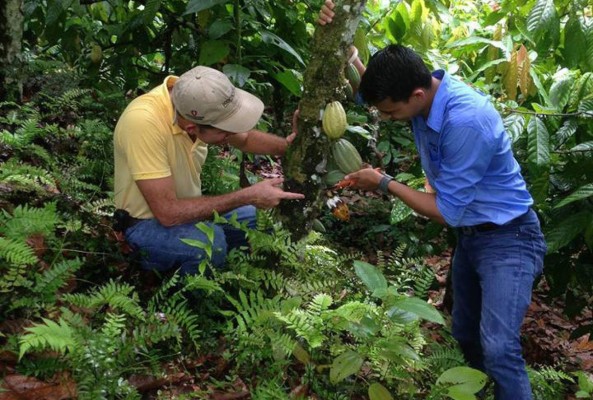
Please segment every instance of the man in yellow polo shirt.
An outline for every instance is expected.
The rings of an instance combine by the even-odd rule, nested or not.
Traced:
[[[222,267],[228,250],[247,244],[244,233],[226,224],[216,225],[211,220],[214,211],[229,218],[235,213],[239,222],[248,222],[248,226],[255,227],[255,208],[265,209],[277,206],[282,199],[303,199],[303,194],[286,192],[281,189],[282,178],[269,179],[231,193],[217,196],[203,196],[201,192],[201,170],[206,158],[208,145],[231,145],[245,152],[272,155],[283,155],[294,135],[284,138],[253,129],[262,114],[264,105],[258,98],[234,86],[223,73],[211,68],[199,66],[177,77],[169,75],[160,86],[132,101],[121,115],[114,132],[115,185],[115,201],[121,229],[129,245],[140,254],[143,268],[161,271],[178,268],[182,274],[194,273],[206,254],[204,250],[184,243],[180,239],[191,239],[209,243],[205,233],[195,227],[197,221],[204,221],[215,230],[211,263],[215,266]]]

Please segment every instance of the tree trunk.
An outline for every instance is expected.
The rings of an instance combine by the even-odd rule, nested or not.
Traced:
[[[302,99],[299,104],[298,135],[287,151],[282,163],[285,179],[284,190],[302,193],[306,196],[303,201],[284,201],[280,207],[280,217],[286,227],[290,230],[293,240],[298,240],[310,231],[312,222],[318,215],[324,202],[323,193],[324,186],[323,176],[326,172],[327,157],[330,152],[330,140],[322,133],[320,115],[329,101],[345,101],[345,81],[344,71],[347,61],[349,47],[352,43],[366,0],[338,0],[334,9],[335,15],[333,22],[324,26],[317,26],[313,39],[311,59],[304,75],[304,87]]]
[[[11,101],[20,102],[22,94],[21,69],[22,62],[21,45],[23,33],[23,26],[24,18],[22,9],[23,5],[23,0],[3,0],[0,4],[0,101]]]

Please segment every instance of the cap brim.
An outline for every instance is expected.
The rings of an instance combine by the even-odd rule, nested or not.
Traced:
[[[212,126],[230,132],[239,133],[248,131],[254,128],[263,113],[264,105],[260,99],[253,95],[243,90],[237,88],[235,95],[237,99],[238,106],[236,112],[223,121],[216,123],[212,123]]]

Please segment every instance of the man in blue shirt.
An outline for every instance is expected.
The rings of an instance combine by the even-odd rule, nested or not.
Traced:
[[[399,45],[390,45],[372,57],[362,77],[359,92],[365,102],[376,107],[385,119],[411,121],[422,166],[435,193],[417,191],[369,167],[345,177],[356,181],[354,187],[364,190],[378,190],[397,197],[418,213],[454,228],[458,238],[453,264],[453,333],[471,366],[486,372],[495,382],[495,397],[499,400],[524,400],[533,398],[521,351],[520,328],[530,302],[533,282],[541,274],[546,247],[537,216],[530,207],[533,202],[512,152],[510,141],[499,114],[486,97],[440,70],[431,74],[419,55],[407,48]]]

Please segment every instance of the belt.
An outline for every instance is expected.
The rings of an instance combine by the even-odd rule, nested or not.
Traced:
[[[486,222],[478,225],[458,227],[457,229],[459,233],[466,235],[472,235],[481,232],[486,232],[495,230],[501,227],[512,223],[517,221],[528,214],[529,210],[527,212],[521,215],[502,225],[497,224],[490,222]]]

